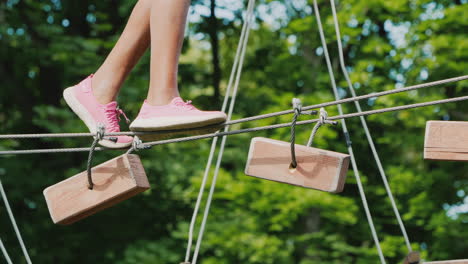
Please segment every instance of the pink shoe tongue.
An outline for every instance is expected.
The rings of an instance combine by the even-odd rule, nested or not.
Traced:
[[[105,105],[106,110],[107,109],[112,109],[110,110],[115,109],[116,109],[117,105],[117,102],[115,101],[113,101]]]
[[[184,103],[183,99],[180,97],[176,97],[172,99],[171,104]]]

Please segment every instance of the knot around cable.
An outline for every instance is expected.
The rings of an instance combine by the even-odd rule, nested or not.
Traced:
[[[309,139],[307,145],[307,147],[311,147],[313,142],[313,140],[318,130],[322,125],[327,124],[333,125],[337,125],[337,122],[332,120],[328,120],[328,114],[326,110],[322,107],[319,111],[320,116],[312,131]]]
[[[326,124],[336,125],[337,123],[337,122],[332,120],[328,120],[328,114],[326,110],[322,107],[321,109],[320,107],[319,114],[320,114],[319,121],[316,123],[321,125]]]
[[[294,113],[293,119],[291,123],[291,136],[290,140],[291,144],[291,160],[290,168],[297,168],[297,161],[295,153],[295,127],[297,122],[297,118],[302,114],[316,114],[318,111],[302,111],[302,104],[299,98],[293,98],[292,102]],[[314,138],[318,130],[322,125],[327,124],[336,125],[337,123],[336,121],[328,120],[328,114],[326,110],[322,107],[319,111],[319,118],[312,131],[308,142],[307,147],[311,146]]]
[[[130,154],[134,151],[138,151],[142,149],[147,149],[151,148],[151,146],[145,145],[139,137],[135,135],[133,138],[132,145],[128,150],[126,153],[126,154]]]
[[[97,128],[95,139],[95,140],[99,140],[97,141],[104,139],[105,133],[105,127],[102,123],[98,123]]]

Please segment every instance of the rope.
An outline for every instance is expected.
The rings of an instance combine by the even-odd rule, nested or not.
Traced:
[[[198,213],[199,207],[203,196],[207,178],[210,170],[214,154],[217,144],[218,137],[215,137],[212,142],[208,159],[205,169],[203,178],[198,195],[197,200],[192,217],[190,226],[189,231],[189,236],[186,254],[185,263],[189,263],[191,248],[193,241],[193,233],[196,220]],[[234,60],[234,63],[231,72],[230,76],[221,111],[224,112],[226,111],[227,103],[232,86],[233,81],[238,62],[239,61],[240,53],[242,50],[242,45],[245,34],[246,24],[244,23],[241,31],[241,35],[239,39],[239,42]]]
[[[369,115],[385,113],[404,110],[435,105],[456,102],[461,101],[468,100],[468,96],[462,96],[458,97],[452,98],[432,101],[399,106],[380,109],[365,111],[358,113],[341,114],[336,116],[329,117],[328,120],[337,120]],[[210,134],[178,138],[158,141],[144,143],[143,145],[148,145],[152,146],[165,144],[182,142],[222,136],[229,135],[254,132],[287,127],[291,126],[291,123],[281,123],[283,124],[278,124],[259,127],[250,128],[235,130],[227,132],[221,132]],[[303,125],[308,124],[315,123],[319,121],[319,119],[311,119],[313,120],[298,121],[295,125]]]
[[[205,185],[206,185],[206,181],[209,173],[212,162],[213,156],[217,145],[217,141],[218,137],[215,137],[212,142],[208,159],[204,174],[197,198],[196,204],[193,212],[191,221],[189,229],[189,235],[187,248],[186,252],[185,263],[186,263],[190,264],[189,260],[191,251],[191,247],[193,242],[193,233],[196,220],[202,197],[203,197]]]
[[[235,130],[224,132],[220,132],[201,135],[177,138],[165,140],[149,142],[141,144],[145,149],[153,146],[173,143],[177,143],[203,139],[219,137],[238,134],[256,132],[280,128],[289,127],[293,124],[289,123],[282,123],[278,124],[258,127]],[[328,120],[337,120],[370,115],[379,114],[410,109],[455,102],[468,100],[468,96],[461,96],[459,97],[445,99],[399,106],[373,110],[365,111],[358,113],[341,114],[336,116],[329,117]],[[14,150],[0,151],[0,155],[34,154],[43,153],[53,153],[76,152],[88,152],[91,148],[64,148],[60,149],[47,149],[25,150]],[[303,125],[315,123],[319,121],[319,119],[310,119],[312,120],[298,121],[295,125]],[[115,150],[97,147],[94,151],[111,150]]]
[[[291,135],[290,139],[291,145],[291,160],[292,158],[291,167],[296,169],[297,165],[297,164],[295,152],[295,127],[297,122],[297,118],[302,114],[315,114],[318,112],[314,111],[307,111],[309,112],[302,111],[302,104],[299,98],[293,98],[292,101],[294,112],[293,121],[292,119],[291,128]]]
[[[366,122],[365,118],[362,115],[360,118],[362,126],[363,127],[369,144],[376,163],[387,193],[391,203],[394,213],[396,217],[405,241],[408,251],[408,252],[412,252],[411,244],[394,198],[390,187],[378,153],[375,146],[373,139]],[[341,69],[348,85],[348,87],[352,95],[352,97],[356,97],[356,94],[350,79],[348,72],[346,68],[341,40],[341,36],[338,18],[337,17],[334,0],[330,0],[335,28],[337,40],[339,58]],[[362,110],[359,101],[354,101],[356,108],[359,113],[363,111]]]
[[[28,154],[34,154],[55,153],[62,153],[83,152],[88,152],[92,149],[89,147],[84,147],[82,148],[63,148],[47,149],[43,149],[23,150],[12,150],[0,151],[0,155],[9,155]],[[95,151],[110,150],[105,148],[99,147],[97,147],[93,150]]]
[[[247,10],[245,22],[246,26],[246,30],[242,45],[243,45],[241,54],[240,56],[233,88],[232,97],[230,103],[227,120],[231,119],[235,104],[237,93],[242,72],[242,69],[246,51],[247,44],[249,39],[250,29],[253,22],[252,20],[254,17],[254,9],[256,0],[249,0]],[[207,200],[202,221],[199,232],[195,249],[192,261],[193,264],[197,263],[198,254],[200,249],[209,212],[214,191],[218,177],[227,137],[222,137],[214,173]],[[224,131],[225,133],[229,132],[229,126],[225,126]]]
[[[374,93],[370,93],[365,95],[347,98],[313,105],[303,107],[303,110],[307,110],[336,105],[372,98],[377,98],[383,96],[405,92],[425,88],[427,88],[443,84],[462,81],[468,79],[468,75],[464,75],[456,77],[427,83],[414,85],[412,86]],[[95,136],[95,133],[37,133],[35,134],[8,134],[0,135],[0,139],[16,139],[39,138],[59,138],[82,137],[86,137]],[[229,125],[247,122],[294,113],[294,110],[284,110],[286,111],[281,111],[265,114],[228,121],[223,125]],[[164,134],[176,131],[176,132],[195,130],[194,128],[190,129],[157,131],[147,132],[112,132],[104,134],[107,136],[122,136],[127,135],[129,136],[153,134]]]
[[[291,160],[292,158],[291,167],[293,168],[297,168],[297,164],[295,152],[295,128],[298,116],[301,114],[301,110],[302,106],[300,100],[297,98],[293,98],[292,102],[294,111],[294,114],[293,119],[291,123],[291,135],[290,139],[291,145]]]
[[[1,239],[0,240],[0,248],[7,262],[7,264],[13,264],[3,243]]]
[[[4,189],[1,180],[0,181],[0,192],[9,216],[11,222],[15,232],[25,258],[27,263],[29,264],[33,263],[31,261],[25,245],[23,241],[22,237],[17,225],[13,214],[9,203]],[[5,254],[6,250],[5,251],[2,243],[2,250]],[[6,256],[8,261],[9,258],[7,257],[8,255],[4,255]]]
[[[138,151],[142,149],[147,149],[151,147],[143,146],[143,143],[139,137],[135,135],[133,138],[131,149],[130,147],[126,153],[126,154],[130,154],[134,151]]]
[[[364,208],[367,219],[371,230],[372,236],[378,252],[381,263],[384,264],[386,263],[380,244],[375,228],[369,208],[361,181],[359,171],[355,159],[352,144],[349,144],[349,139],[348,141],[348,151],[350,155],[351,161],[359,191]],[[339,98],[336,83],[329,55],[320,16],[320,13],[318,7],[317,0],[313,0],[313,4],[319,30],[322,47],[324,51],[326,62],[334,95],[337,101]],[[349,137],[349,133],[346,125],[346,121],[343,119],[341,120],[343,132],[347,138]],[[338,105],[339,114],[343,115],[342,105]]]
[[[419,89],[432,87],[437,85],[460,81],[468,79],[468,75],[461,76],[428,83],[424,83],[403,88],[395,89],[386,91],[378,92],[360,96],[332,101],[313,105],[302,107],[302,110],[318,109],[324,107],[336,105],[353,102],[366,99],[373,98],[377,98],[383,96],[405,92]],[[282,115],[294,113],[294,110],[287,110],[283,111],[276,112],[244,118],[239,119],[230,121],[226,123],[230,125],[235,124],[253,121],[262,119],[274,117]]]
[[[92,163],[94,151],[99,141],[103,139],[104,137],[105,132],[105,128],[103,124],[98,124],[95,138],[90,148],[89,155],[88,154],[87,169],[88,187],[91,191],[93,189],[94,185],[92,178]]]
[[[328,120],[328,115],[327,111],[323,108],[321,108],[320,111],[320,116],[319,120],[315,125],[313,128],[307,144],[307,147],[311,147],[313,143],[313,140],[318,130],[322,125],[326,124],[337,125],[337,122]]]
[[[245,22],[242,28],[241,34],[229,80],[225,97],[223,102],[222,111],[225,112],[227,105],[228,98],[234,83],[234,89],[232,93],[227,120],[231,119],[241,74],[248,38],[250,32],[251,22],[253,15],[253,11],[255,4],[255,0],[249,0],[246,15]],[[195,208],[192,217],[189,232],[189,236],[185,260],[185,263],[189,263],[191,247],[193,242],[193,232],[201,201],[205,189],[206,181],[210,171],[214,154],[217,144],[218,137],[215,137],[212,143],[201,186],[199,191]],[[192,260],[194,264],[196,263],[206,223],[217,178],[226,140],[226,137],[223,137],[221,143],[216,164],[215,173],[213,177],[209,194],[205,208],[203,218],[199,232],[195,250]],[[224,132],[228,132],[229,127],[228,125],[224,127]]]

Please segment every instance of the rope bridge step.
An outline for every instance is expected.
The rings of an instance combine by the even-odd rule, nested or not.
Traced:
[[[150,188],[148,180],[138,155],[132,154],[124,154],[117,157],[92,168],[94,186],[92,190],[88,188],[88,180],[87,171],[82,172],[74,176],[47,188],[43,192],[47,203],[52,220],[57,224],[68,225],[85,218],[98,212],[114,205]]]
[[[437,261],[425,262],[422,264],[468,264],[468,259],[461,259],[459,260],[453,260]]]
[[[261,137],[252,138],[247,164],[245,170],[246,175],[269,180],[320,190],[328,192],[337,193],[343,190],[350,159],[349,155],[331,151],[300,145],[296,145],[297,167],[293,168],[290,166],[291,162],[290,143]]]
[[[424,158],[430,160],[438,160],[461,161],[468,161],[468,122],[454,121],[428,121],[426,124],[426,129],[424,149]]]
[[[405,258],[403,262],[403,264],[420,264],[420,253],[416,251],[411,251]]]

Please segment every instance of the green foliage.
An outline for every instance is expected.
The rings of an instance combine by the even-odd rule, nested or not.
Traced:
[[[87,153],[51,154],[0,157],[0,175],[34,263],[178,263],[184,259],[190,219],[210,147],[210,140],[159,146],[139,153],[152,186],[151,190],[71,226],[63,227],[52,225],[42,193],[43,188],[84,170]],[[200,254],[200,264],[248,263],[353,264],[378,263],[378,258],[358,193],[354,173],[350,169],[344,193],[330,194],[251,178],[243,174],[250,139],[257,135],[283,140],[289,140],[289,128],[229,136]],[[2,84],[0,95],[0,134],[44,132],[83,132],[87,129],[66,106],[61,98],[62,90],[96,70],[118,38],[135,1],[56,1],[10,0],[0,3],[0,77]],[[466,74],[468,68],[467,1],[393,0],[337,1],[345,56],[356,91],[359,95]],[[422,157],[425,121],[430,120],[468,120],[468,106],[462,102],[406,111],[369,116],[367,120],[414,249],[430,260],[466,258],[468,232],[466,211],[456,209],[466,205],[468,186],[466,162],[425,162]],[[234,118],[238,118],[289,109],[292,97],[300,97],[305,105],[334,100],[310,1],[259,0],[255,27],[251,33]],[[406,253],[405,245],[358,119],[348,119],[348,123],[359,169],[387,263],[399,263]],[[179,75],[182,95],[204,109],[219,109],[220,103],[214,92],[208,17],[202,16],[191,24],[181,57]],[[219,17],[220,66],[222,71],[221,94],[225,92],[242,24],[241,6],[230,1],[217,1]],[[464,95],[468,81],[360,102],[364,110],[407,104]],[[119,101],[129,116],[136,116],[149,83],[149,54],[145,54],[120,92]],[[84,147],[91,143],[89,138],[0,141],[0,149],[19,149],[61,147]],[[344,96],[349,96],[346,83],[338,68],[336,40],[329,1],[318,1],[340,92]],[[342,152],[347,152],[341,127],[321,127],[314,143],[316,147]],[[15,263],[25,263],[3,206],[0,206],[0,235]],[[292,116],[283,116],[232,126],[236,129],[289,122]],[[311,126],[298,127],[297,143],[307,142]],[[95,164],[119,155],[118,151],[96,153]],[[209,7],[209,1],[200,0],[191,2],[199,8]],[[356,111],[353,104],[343,106],[346,112]],[[337,114],[337,107],[328,107],[329,115]]]

